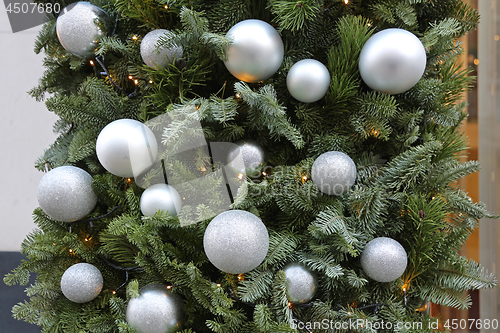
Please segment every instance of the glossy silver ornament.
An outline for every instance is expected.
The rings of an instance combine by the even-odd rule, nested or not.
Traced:
[[[306,267],[298,263],[290,263],[283,268],[286,278],[286,294],[289,301],[294,304],[301,304],[309,302],[314,296],[317,289],[318,283],[316,274]]]
[[[426,52],[422,43],[415,35],[408,31],[396,28],[392,28],[381,31],[375,34],[365,43],[360,54],[359,63],[359,68],[362,79],[371,89],[390,94],[398,94],[406,91],[413,87],[420,79],[425,71],[426,63]]]
[[[153,216],[157,212],[161,210],[167,212],[172,216],[177,216],[181,209],[182,205],[182,200],[179,194],[175,188],[166,184],[155,184],[146,189],[141,196],[140,201],[140,205],[141,211],[144,215],[149,216]]]
[[[107,33],[107,15],[102,9],[88,2],[80,1],[71,4],[65,7],[60,13],[56,22],[56,32],[61,45],[67,50],[78,57],[85,58],[90,58],[94,56],[98,43]]]
[[[260,265],[266,257],[269,246],[269,237],[267,229],[263,222],[256,216],[250,212],[239,210],[230,210],[217,215],[209,224],[205,232],[203,241],[205,252],[210,262],[216,267],[222,271],[233,274],[239,274],[248,272],[254,269]]]
[[[121,119],[112,122],[103,128],[97,139],[96,146],[97,157],[104,168],[111,173],[117,176],[124,177],[134,177],[139,175],[152,166],[156,160],[158,152],[158,145],[155,137],[152,131],[142,123],[138,121],[130,119]]]
[[[269,78],[280,68],[284,54],[284,46],[281,38],[278,32],[269,24],[263,21],[255,19],[250,19],[239,22],[235,25],[227,32],[226,36],[232,39],[232,43],[226,50],[227,59],[225,64],[230,73],[240,80],[251,83],[258,82]]]
[[[72,222],[83,218],[91,212],[95,207],[98,199],[91,186],[93,179],[91,175],[84,170],[80,168],[72,166],[62,166],[53,169],[43,176],[38,185],[37,190],[37,196],[38,202],[43,211],[50,217],[55,220],[65,222]]]
[[[228,160],[227,162],[229,166],[237,175],[241,173],[242,174],[251,177],[256,177],[260,176],[260,169],[264,164],[266,156],[265,150],[263,148],[259,143],[253,140],[243,140],[235,143],[237,145],[228,151]],[[237,158],[240,153],[243,161],[243,166],[240,162],[242,160]]]
[[[379,282],[390,282],[400,277],[405,271],[407,264],[407,253],[400,243],[393,239],[385,237],[380,237],[372,240],[366,244],[366,246],[361,255],[360,261],[363,271],[372,279]]]
[[[103,278],[101,272],[94,265],[86,263],[80,263],[73,265],[66,270],[63,275],[60,282],[61,289],[66,298],[75,303],[86,303],[96,298],[100,293],[103,287]]]
[[[315,102],[324,97],[328,90],[330,85],[330,74],[325,65],[318,61],[313,59],[305,59],[297,62],[291,67],[287,75],[287,86],[288,90],[293,97],[298,100],[305,103],[310,103]]]
[[[159,38],[163,36],[168,37],[174,36],[174,33],[168,30],[164,29],[156,29],[146,34],[141,42],[140,49],[141,56],[144,62],[150,67],[157,69],[161,67],[165,67],[169,64],[173,63],[175,59],[181,58],[183,54],[183,47],[176,45],[171,46],[173,47],[161,48],[157,48]]]
[[[357,173],[356,166],[352,159],[347,155],[341,152],[335,151],[331,151],[321,154],[314,162],[311,171],[312,180],[318,187],[320,191],[326,194],[339,196],[347,192],[353,185],[356,179]]]
[[[144,287],[139,290],[140,296],[130,300],[126,310],[126,317],[127,323],[139,333],[173,333],[179,331],[183,325],[184,319],[183,301],[178,295],[167,289],[167,286],[159,284],[151,284]]]

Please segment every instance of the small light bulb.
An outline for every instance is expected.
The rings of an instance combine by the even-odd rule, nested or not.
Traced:
[[[206,167],[204,166],[203,165],[200,169],[200,171],[204,172],[207,171]]]
[[[221,283],[220,285],[218,282],[217,287],[221,287]]]
[[[265,176],[268,174],[266,172],[262,172],[262,175]]]
[[[239,173],[237,178],[240,180],[244,179],[244,174],[243,173]]]
[[[90,65],[94,66],[94,62],[91,60],[89,61]]]
[[[132,38],[133,41],[134,39],[134,41],[138,39],[138,38],[135,34]]]
[[[170,8],[168,7],[170,6],[166,5],[163,7],[168,10]]]
[[[137,79],[133,81],[135,82],[134,83],[137,85],[138,85],[139,81]]]
[[[149,80],[149,83],[152,84],[154,82],[151,80]]]
[[[115,295],[116,293],[115,289],[114,291],[113,289],[112,294]]]
[[[69,253],[73,253],[73,251],[70,247],[69,252]]]
[[[169,285],[165,288],[169,290],[173,287],[170,285]]]
[[[240,99],[241,97],[242,96],[238,93],[236,93],[235,96],[237,99]]]
[[[128,79],[133,80],[133,76],[129,75],[128,78]]]
[[[347,5],[349,2],[349,0],[344,0],[344,3]]]

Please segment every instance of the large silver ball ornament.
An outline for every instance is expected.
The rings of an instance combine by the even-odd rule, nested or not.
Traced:
[[[298,100],[305,103],[310,103],[315,102],[324,97],[328,90],[330,85],[330,75],[328,70],[325,65],[318,61],[313,59],[304,59],[294,64],[290,69],[287,76],[287,86],[288,90],[293,97]]]
[[[104,168],[111,173],[117,176],[124,177],[134,177],[139,175],[147,169],[152,166],[156,159],[158,151],[158,145],[155,137],[152,131],[142,123],[138,121],[130,119],[121,119],[112,122],[103,128],[97,139],[96,146],[97,157]]]
[[[92,176],[82,169],[72,166],[62,166],[53,169],[43,176],[38,185],[37,192],[37,196],[38,202],[43,211],[50,217],[55,220],[65,222],[72,222],[81,219],[90,213],[95,207],[98,199],[91,186],[93,180]]]
[[[262,263],[267,254],[269,246],[269,235],[266,227],[260,219],[250,212],[239,210],[230,210],[217,215],[210,223],[205,232],[203,241],[205,252],[210,262],[216,267],[222,271],[233,274],[239,274],[248,272],[254,269]]]
[[[175,188],[166,184],[155,184],[146,189],[141,196],[140,201],[140,208],[142,213],[147,216],[153,216],[156,212],[161,211],[168,212],[172,216],[177,216],[181,209],[182,204],[182,200],[179,194]]]
[[[73,265],[66,270],[63,275],[60,282],[61,289],[66,298],[75,303],[86,303],[96,298],[100,293],[103,287],[103,278],[101,272],[94,265],[86,263],[80,263]]]
[[[173,63],[175,59],[181,58],[183,54],[183,50],[182,46],[174,45],[170,47],[162,48],[157,48],[159,39],[161,36],[170,37],[174,36],[174,33],[168,30],[164,29],[156,29],[146,34],[143,39],[140,46],[140,50],[141,56],[144,62],[150,67],[157,69],[161,67],[165,67],[169,64]]]
[[[331,151],[322,154],[315,160],[312,166],[311,173],[312,180],[318,187],[320,191],[326,194],[339,196],[347,192],[353,185],[356,179],[357,173],[356,166],[352,159],[347,155],[341,152],[335,151]]]
[[[286,278],[286,294],[289,301],[294,304],[301,304],[309,302],[314,296],[318,284],[316,275],[308,268],[298,263],[292,263],[287,265],[283,268]]]
[[[107,33],[106,13],[100,8],[88,2],[81,1],[70,4],[61,11],[56,22],[56,32],[61,45],[67,50],[78,57],[87,58],[93,57],[98,43]]]
[[[280,68],[284,54],[284,46],[281,38],[277,31],[269,24],[263,21],[255,19],[249,19],[236,24],[227,32],[226,36],[232,39],[232,43],[226,50],[227,59],[225,65],[229,72],[241,81],[252,83],[258,82],[269,78]]]
[[[425,71],[426,63],[426,52],[422,43],[415,35],[408,31],[396,28],[392,28],[381,31],[375,34],[365,43],[360,54],[359,64],[359,68],[362,79],[371,89],[390,94],[397,94],[405,92],[414,86],[420,79]]]
[[[255,177],[260,176],[260,169],[264,164],[266,156],[265,150],[263,148],[259,143],[253,140],[244,140],[234,143],[238,146],[236,146],[228,152],[228,164],[231,169],[236,173],[245,175],[251,177]],[[243,165],[240,164],[241,159],[237,159],[237,157],[240,153],[243,161]]]
[[[400,243],[393,239],[385,237],[379,237],[368,242],[361,255],[360,261],[363,271],[372,279],[379,282],[390,282],[400,277],[405,271],[407,264],[407,253]]]
[[[167,286],[159,284],[152,284],[144,287],[139,290],[140,296],[130,300],[126,310],[126,317],[127,323],[139,333],[173,333],[179,331],[183,325],[184,317],[183,302],[180,297],[167,289]]]

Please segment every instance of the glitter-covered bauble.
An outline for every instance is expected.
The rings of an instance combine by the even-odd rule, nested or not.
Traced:
[[[390,28],[377,33],[370,38],[364,45],[360,54],[359,63],[359,68],[362,79],[371,89],[390,94],[397,94],[405,92],[414,86],[420,79],[425,71],[426,63],[426,52],[422,43],[415,35],[408,31],[396,28]]]
[[[216,267],[222,271],[233,274],[239,274],[248,272],[254,269],[262,263],[267,254],[269,246],[269,235],[266,227],[260,219],[250,212],[239,210],[230,210],[217,215],[210,223],[205,232],[203,241],[205,252],[210,262]]]
[[[363,271],[372,279],[379,282],[390,282],[400,277],[405,271],[407,264],[407,253],[400,243],[393,239],[385,237],[380,237],[372,240],[366,244],[366,246],[361,255],[360,261]]]
[[[314,162],[311,171],[312,180],[318,187],[320,191],[326,194],[339,196],[347,192],[353,185],[356,179],[357,173],[356,166],[352,159],[347,155],[341,152],[335,151],[331,151],[321,154]]]
[[[288,90],[293,97],[298,100],[305,103],[310,103],[315,102],[324,97],[330,86],[330,75],[328,70],[325,65],[318,61],[313,59],[304,59],[294,64],[290,69],[287,76],[287,86]]]
[[[179,194],[175,188],[166,184],[155,184],[146,189],[141,196],[140,201],[140,207],[143,214],[147,216],[153,216],[156,212],[161,211],[168,212],[172,216],[177,216],[181,209],[182,204],[182,200]]]
[[[146,34],[143,39],[140,46],[140,51],[143,61],[150,67],[158,69],[158,68],[165,67],[169,64],[173,63],[175,59],[181,58],[183,54],[183,47],[176,45],[164,48],[158,48],[158,42],[161,37],[170,38],[176,35],[172,32],[165,29],[156,29]]]
[[[132,298],[129,302],[126,311],[126,317],[127,323],[139,333],[173,333],[179,331],[183,325],[184,319],[183,301],[178,295],[167,289],[167,286],[159,284],[152,284],[144,287],[139,290],[140,296],[136,298]]]
[[[258,82],[269,78],[280,68],[284,54],[284,46],[281,38],[277,31],[269,24],[263,21],[255,19],[250,19],[239,22],[235,25],[227,32],[226,36],[232,39],[232,43],[226,50],[227,59],[225,64],[230,73],[240,80],[251,83]]]
[[[80,168],[72,166],[62,166],[53,169],[43,176],[38,185],[37,192],[37,196],[38,202],[43,211],[50,217],[55,220],[65,222],[72,222],[81,219],[87,215],[95,208],[97,201],[97,197],[91,187],[93,179],[91,175],[84,170]]]
[[[81,1],[70,4],[61,11],[56,22],[56,32],[61,45],[67,50],[78,57],[87,58],[93,57],[98,43],[107,33],[106,13],[100,8],[88,2]]]
[[[283,268],[286,278],[286,294],[289,301],[294,304],[300,304],[309,302],[314,296],[318,284],[316,275],[308,268],[298,263],[292,263],[287,265]]]
[[[134,177],[139,175],[152,166],[156,159],[158,151],[158,147],[156,139],[152,131],[142,123],[138,121],[130,119],[121,119],[112,122],[103,128],[97,139],[96,146],[97,157],[104,168],[111,173],[117,176],[126,177]]]
[[[234,172],[238,174],[242,174],[251,177],[255,177],[260,176],[260,169],[264,164],[266,155],[265,151],[261,145],[257,142],[253,140],[244,140],[236,142],[236,146],[228,152],[228,160],[227,162],[229,166]],[[239,163],[241,160],[236,158],[240,153],[242,158],[244,166]]]
[[[62,293],[71,301],[77,303],[85,303],[91,301],[99,295],[103,287],[103,278],[101,272],[94,265],[86,263],[80,263],[73,265],[66,270],[63,275],[60,282]]]

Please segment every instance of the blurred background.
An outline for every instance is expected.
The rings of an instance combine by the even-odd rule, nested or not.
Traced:
[[[0,110],[2,117],[0,124],[0,165],[2,188],[0,192],[0,205],[2,214],[0,218],[0,274],[2,278],[24,258],[19,252],[24,237],[34,228],[31,213],[37,207],[36,188],[43,174],[34,168],[35,159],[57,138],[51,130],[56,117],[45,109],[43,102],[37,102],[26,93],[36,85],[43,72],[42,62],[43,56],[33,53],[33,45],[40,26],[13,34],[4,6],[0,11],[0,62],[3,66],[0,76]],[[463,66],[472,68],[477,80],[474,88],[462,97],[469,103],[469,116],[462,127],[469,140],[468,160],[480,160],[481,171],[462,180],[458,184],[476,201],[484,201],[490,211],[500,214],[500,185],[496,172],[500,170],[500,2],[496,0],[465,0],[480,11],[481,21],[478,30],[470,33],[460,41],[466,51],[460,61]],[[482,220],[479,227],[462,250],[462,254],[479,262],[491,272],[498,276],[497,267],[500,267],[500,220]],[[500,320],[500,287],[490,290],[471,292],[473,306],[467,310],[457,310],[426,303],[432,315],[440,317],[443,321],[454,319],[467,323],[469,319]],[[38,327],[12,319],[10,308],[25,299],[24,286],[8,287],[0,281],[0,333],[17,331],[23,333],[40,332]],[[465,327],[451,332],[485,333],[497,331]]]

